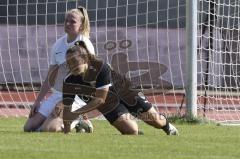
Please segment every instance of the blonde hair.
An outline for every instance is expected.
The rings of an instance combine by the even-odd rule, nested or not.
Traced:
[[[90,36],[90,23],[87,11],[84,7],[80,6],[78,8],[72,9],[66,12],[65,17],[68,14],[74,13],[79,15],[82,21],[82,26],[83,28],[81,33],[86,37],[89,38]]]

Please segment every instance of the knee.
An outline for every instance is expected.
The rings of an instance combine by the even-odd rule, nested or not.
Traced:
[[[33,130],[29,125],[25,124],[23,128],[23,131],[26,132],[32,132]]]
[[[58,132],[62,131],[62,128],[58,126],[53,126],[49,127],[41,130],[44,132]]]
[[[46,132],[58,132],[62,131],[62,122],[58,122],[58,120],[48,120],[50,121],[46,121],[41,127],[41,131]]]
[[[124,135],[138,135],[138,128],[133,128],[131,129],[126,130],[122,132],[120,132]]]
[[[130,124],[132,125],[126,125],[126,127],[122,127],[122,129],[120,129],[120,132],[124,135],[138,135],[138,125],[135,123]]]
[[[135,120],[133,120],[131,115],[128,113],[124,113],[126,114],[122,114],[117,120],[112,123],[113,126],[118,129],[121,133],[121,134],[126,135],[137,135],[138,133],[138,126]]]
[[[49,128],[49,132],[58,132],[62,131],[62,129],[61,125],[54,125],[56,126],[52,126]]]

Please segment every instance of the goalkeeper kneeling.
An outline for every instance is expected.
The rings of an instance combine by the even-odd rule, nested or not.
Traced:
[[[141,92],[137,91],[131,89],[131,82],[119,73],[111,69],[109,65],[96,58],[95,55],[90,54],[87,49],[86,44],[82,41],[77,41],[74,46],[68,49],[66,54],[67,64],[70,71],[69,75],[65,78],[63,86],[63,102],[64,106],[63,113],[64,133],[69,133],[71,123],[81,114],[86,113],[95,109],[99,110],[109,122],[113,126],[123,134],[132,135],[136,135],[140,133],[136,122],[134,119],[135,117],[142,120],[146,123],[158,129],[162,129],[167,135],[178,135],[178,130],[171,124],[167,120],[164,116],[158,113]],[[76,110],[72,111],[72,107],[75,102],[82,103],[82,107]]]

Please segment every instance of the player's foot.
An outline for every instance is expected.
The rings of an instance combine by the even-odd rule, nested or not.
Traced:
[[[177,128],[170,123],[169,124],[169,132],[168,130],[167,135],[179,135]]]
[[[89,133],[93,133],[93,126],[90,120],[88,119],[81,119],[83,120],[78,120],[80,121],[76,124],[75,128],[77,133],[84,133],[82,132]]]
[[[179,135],[179,133],[176,127],[171,124],[172,123],[168,123],[162,128],[164,132],[168,135]]]

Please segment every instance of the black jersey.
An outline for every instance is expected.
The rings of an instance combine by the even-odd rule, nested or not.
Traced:
[[[108,121],[113,122],[122,114],[129,111],[133,115],[137,115],[138,113],[145,112],[151,108],[151,104],[149,104],[138,95],[138,91],[131,90],[131,82],[123,75],[111,69],[109,65],[96,60],[89,65],[88,69],[84,75],[84,78],[81,74],[76,76],[71,74],[64,79],[63,90],[63,103],[66,105],[71,105],[74,100],[75,95],[78,95],[81,99],[87,103],[92,100],[95,96],[96,89],[103,88],[108,85],[110,88],[104,104],[102,104],[96,107],[106,118]]]
[[[84,94],[90,96],[94,96],[95,89],[97,88],[101,88],[105,86],[110,86],[109,92],[110,92],[108,96],[112,95],[117,96],[118,99],[121,100],[130,105],[135,105],[136,103],[135,97],[138,95],[138,92],[131,89],[131,83],[126,77],[115,71],[111,69],[109,65],[100,61],[96,60],[96,61],[91,62],[87,71],[84,75],[84,78],[81,74],[76,76],[71,74],[65,78],[64,83],[64,88],[66,88],[67,89],[63,91],[63,98],[67,97],[74,98],[75,94],[77,94],[83,97]],[[71,83],[71,87],[65,86]],[[72,94],[67,93],[66,94],[66,90],[69,92],[69,90]],[[107,96],[107,100],[111,100],[111,98]],[[105,102],[108,103],[108,101]]]
[[[97,69],[93,67],[95,66],[90,65],[88,69],[88,73],[87,74],[91,74],[90,77],[87,75],[88,77],[84,77],[81,75],[76,75],[76,76],[71,74],[66,77],[64,82],[67,83],[77,84],[82,85],[91,86],[97,88],[101,88],[105,86],[110,86],[111,84],[111,69],[109,65],[107,64],[102,64],[100,69],[96,70]]]

